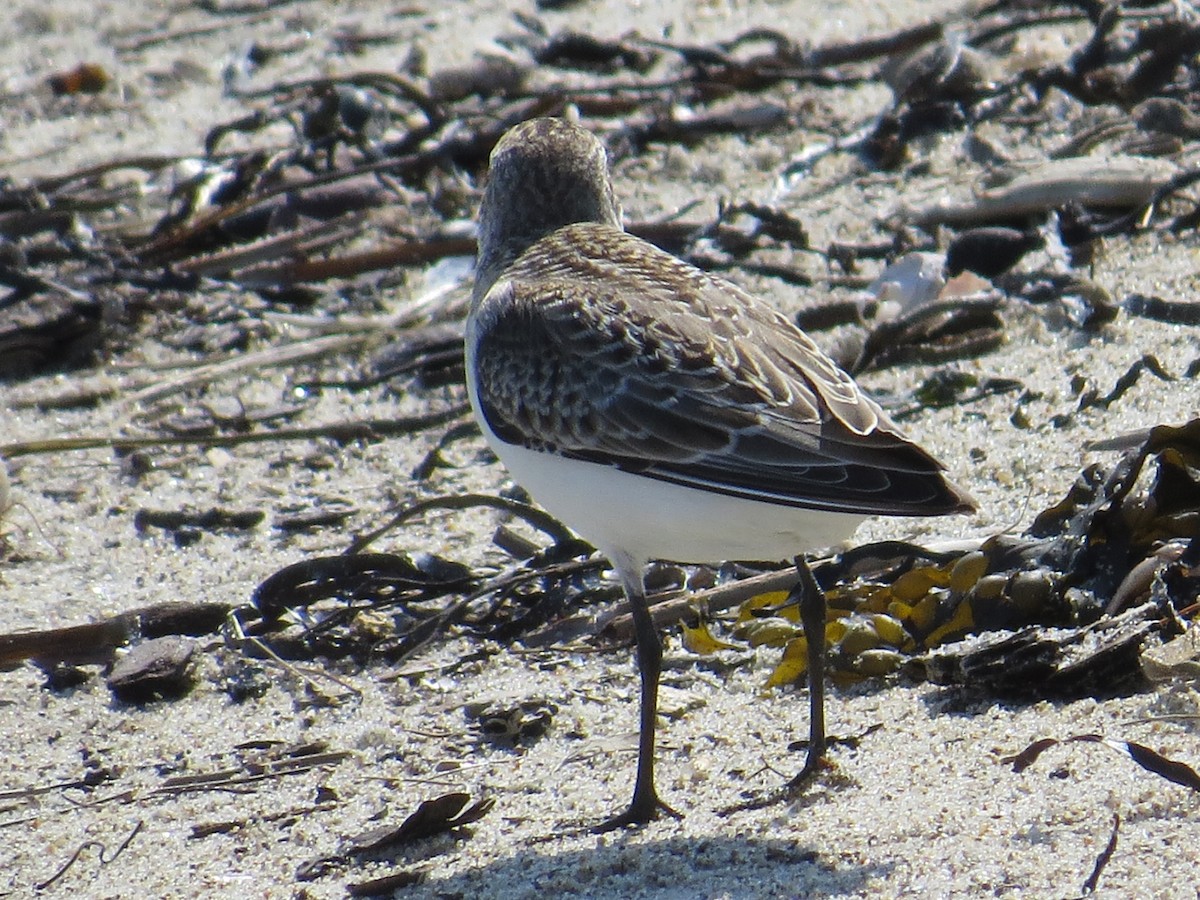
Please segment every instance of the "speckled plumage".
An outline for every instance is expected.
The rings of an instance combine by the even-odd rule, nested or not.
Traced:
[[[662,648],[645,603],[641,569],[651,557],[687,562],[782,558],[844,539],[867,514],[938,515],[972,510],[971,498],[943,477],[941,465],[903,435],[876,404],[790,321],[730,283],[687,264],[622,230],[602,144],[587,132],[561,120],[537,119],[512,128],[496,146],[480,215],[479,255],[466,339],[468,391],[483,434],[519,484],[608,556],[621,578],[635,618],[643,689],[638,775],[631,807],[603,827],[645,822],[666,810],[653,785],[655,707]],[[824,750],[820,678],[813,680],[813,762]],[[824,598],[808,601],[805,632],[823,631]],[[810,633],[815,672],[819,675],[823,639]]]
[[[941,465],[902,435],[877,406],[792,323],[730,283],[703,272],[608,224],[584,223],[562,227],[528,247],[482,297],[473,313],[478,405],[495,435],[507,443],[619,468],[666,481],[789,506],[871,514],[927,515],[964,510],[966,499],[941,476]]]

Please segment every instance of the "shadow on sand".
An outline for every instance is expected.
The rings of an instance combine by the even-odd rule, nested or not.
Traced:
[[[645,840],[635,831],[594,838],[592,847],[555,852],[552,844],[528,845],[513,856],[444,878],[431,878],[396,892],[395,897],[467,898],[498,897],[514,900],[521,898],[577,897],[600,898],[708,898],[812,897],[861,894],[871,880],[888,877],[887,867],[824,862],[801,842],[731,832],[729,837],[691,839],[683,837]],[[437,839],[424,848],[423,858],[446,847]],[[470,854],[469,840],[460,846],[463,854]],[[730,832],[741,830],[731,821]],[[410,858],[416,869],[421,864]]]

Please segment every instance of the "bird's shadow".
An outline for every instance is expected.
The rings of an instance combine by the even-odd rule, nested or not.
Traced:
[[[565,851],[555,849],[553,841],[514,847],[514,854],[444,878],[429,877],[397,895],[407,897],[489,897],[528,898],[585,896],[591,898],[646,897],[650,898],[741,897],[780,896],[813,897],[862,893],[871,881],[888,878],[889,866],[884,863],[859,865],[823,860],[803,842],[803,822],[796,822],[797,838],[749,836],[731,824],[729,834],[710,837],[683,836],[644,840],[635,831],[610,834],[584,847]],[[470,841],[462,845],[462,852],[470,854]]]

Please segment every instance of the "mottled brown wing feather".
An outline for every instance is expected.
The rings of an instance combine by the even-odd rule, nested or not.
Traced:
[[[969,509],[969,500],[944,480],[939,464],[900,433],[879,408],[795,326],[733,285],[684,264],[644,242],[607,225],[581,224],[564,228],[538,242],[503,273],[477,311],[478,402],[492,430],[506,442],[617,467],[667,481],[780,504],[874,514],[932,514]]]

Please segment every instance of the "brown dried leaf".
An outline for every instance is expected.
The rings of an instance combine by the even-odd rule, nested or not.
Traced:
[[[1032,765],[1044,751],[1060,743],[1099,743],[1127,756],[1144,769],[1167,780],[1200,792],[1200,774],[1191,766],[1178,760],[1172,759],[1146,746],[1135,742],[1112,740],[1097,734],[1084,734],[1062,739],[1045,738],[1034,742],[1018,754],[1001,758],[1001,762],[1012,765],[1014,772],[1020,773]]]
[[[420,840],[478,821],[495,805],[494,798],[485,798],[463,810],[471,796],[464,792],[451,792],[421,803],[416,810],[396,828],[385,827],[350,839],[347,852],[351,854],[363,854]]]

